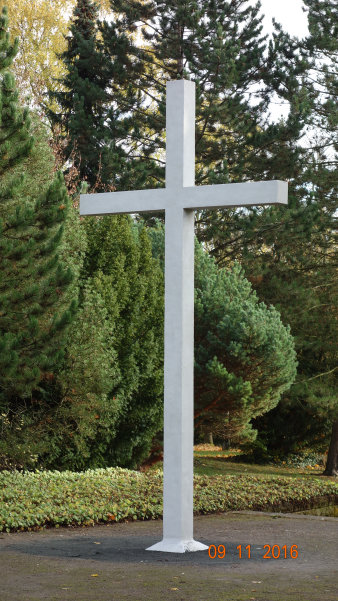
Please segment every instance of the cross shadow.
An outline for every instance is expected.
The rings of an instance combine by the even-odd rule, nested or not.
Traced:
[[[0,557],[2,552],[17,552],[33,556],[69,559],[80,559],[107,562],[114,564],[129,563],[161,564],[162,563],[201,566],[223,566],[227,564],[237,564],[241,565],[255,562],[268,561],[263,559],[264,549],[251,545],[251,555],[249,559],[244,542],[213,541],[216,549],[212,548],[210,557],[208,551],[203,551],[181,554],[146,551],[146,548],[157,542],[158,537],[144,535],[140,536],[135,535],[131,537],[121,536],[82,535],[66,536],[53,534],[49,536],[36,534],[37,536],[30,537],[25,540],[5,542],[1,541],[0,548]],[[221,556],[217,556],[216,548],[223,544],[226,550],[224,558],[221,547]],[[239,552],[237,548],[240,543],[242,547],[242,558],[239,557]],[[273,560],[274,565],[277,561],[290,561],[283,558]],[[209,543],[202,538],[198,537],[199,542]]]

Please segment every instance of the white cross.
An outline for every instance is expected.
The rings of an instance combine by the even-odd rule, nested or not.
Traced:
[[[193,405],[194,281],[194,210],[258,205],[287,204],[287,182],[271,181],[201,186],[195,187],[195,83],[185,80],[167,82],[166,119],[166,188],[157,189],[80,195],[80,215],[97,215],[165,211],[165,339],[164,362],[164,473],[163,496],[163,540],[147,550],[181,553],[187,551],[206,550],[208,546],[193,540]]]

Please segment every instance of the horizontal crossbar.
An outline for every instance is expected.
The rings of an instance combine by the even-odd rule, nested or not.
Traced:
[[[172,208],[191,209],[191,210],[255,206],[261,206],[275,204],[288,204],[288,186],[287,182],[275,180],[269,181],[185,187],[181,188],[164,188],[144,190],[114,192],[80,195],[80,215],[97,215],[131,213],[154,212],[161,211]]]

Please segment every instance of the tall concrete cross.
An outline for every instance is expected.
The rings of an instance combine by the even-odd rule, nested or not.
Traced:
[[[163,539],[147,550],[181,553],[187,551],[206,550],[208,546],[193,540],[193,434],[194,296],[194,211],[198,209],[226,208],[241,206],[287,204],[287,183],[280,181],[212,185],[195,187],[195,83],[185,80],[167,82],[166,119],[166,188],[157,189],[80,195],[80,215],[97,215],[165,211],[165,339],[164,362],[164,474],[163,497]]]

